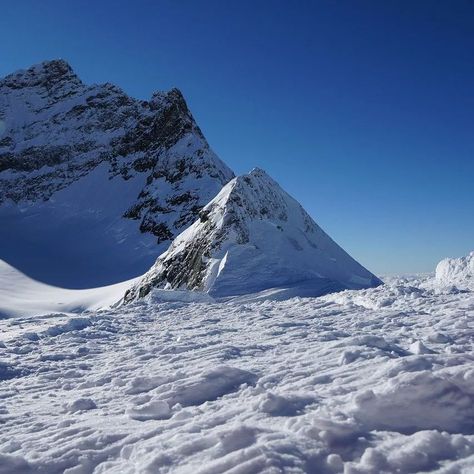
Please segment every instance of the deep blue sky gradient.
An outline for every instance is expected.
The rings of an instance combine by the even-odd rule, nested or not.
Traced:
[[[237,174],[258,166],[265,169],[308,210],[317,222],[354,257],[376,273],[431,271],[440,258],[465,254],[474,248],[474,2],[461,0],[337,1],[223,0],[92,1],[20,1],[2,3],[0,15],[0,76],[46,59],[65,58],[86,83],[114,82],[132,96],[146,99],[157,89],[180,88],[212,147]]]

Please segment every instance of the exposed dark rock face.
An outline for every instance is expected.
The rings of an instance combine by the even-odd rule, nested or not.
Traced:
[[[213,153],[192,116],[180,91],[156,92],[150,101],[140,101],[129,97],[119,88],[111,84],[84,85],[65,61],[55,59],[12,74],[0,80],[0,204],[13,201],[14,203],[46,201],[102,164],[107,166],[110,179],[128,180],[142,175],[144,183],[136,199],[124,213],[125,218],[136,220],[141,231],[154,234],[159,242],[170,240],[181,230],[196,219],[199,211],[234,176],[230,169]]]

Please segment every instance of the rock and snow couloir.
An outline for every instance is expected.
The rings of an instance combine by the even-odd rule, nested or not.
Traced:
[[[296,201],[262,170],[256,168],[248,174],[231,180],[212,201],[200,211],[198,220],[175,239],[168,250],[159,257],[155,264],[134,287],[129,290],[124,298],[126,302],[148,294],[153,288],[197,290],[219,297],[251,293],[276,287],[297,288],[296,294],[318,295],[332,291],[373,287],[382,284],[380,280],[354,260],[319,227]]]
[[[16,72],[0,80],[0,257],[31,276],[52,284],[76,287],[88,287],[114,283],[142,274],[168,246],[172,239],[195,220],[200,209],[212,199],[233,176],[232,172],[213,152],[193,118],[181,93],[176,89],[166,92],[156,92],[149,101],[133,99],[113,84],[85,85],[64,60],[53,60]]]

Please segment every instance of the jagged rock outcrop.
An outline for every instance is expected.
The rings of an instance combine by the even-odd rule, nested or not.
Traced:
[[[123,242],[122,226],[130,228],[123,220],[130,220],[141,233],[153,236],[155,257],[165,249],[173,238],[195,220],[200,210],[233,177],[233,173],[212,151],[192,116],[180,91],[156,92],[149,101],[135,100],[113,84],[85,85],[64,60],[46,61],[0,79],[0,216],[5,208],[10,220],[16,209],[20,210],[10,228],[18,227],[18,233],[42,232],[40,224],[36,228],[19,223],[31,211],[35,216],[60,211],[64,217],[79,199],[101,219],[106,221],[111,234],[119,235],[115,241]],[[67,194],[72,185],[93,174],[101,176],[95,178],[94,189],[105,188],[113,184],[117,199],[121,199],[122,188],[131,189],[130,181],[134,182],[133,192],[120,208],[113,207],[114,216],[106,215],[112,209],[99,203],[89,203],[77,185],[72,197]],[[14,250],[5,243],[1,257],[15,265]],[[140,239],[134,236],[130,244],[140,253]],[[0,244],[12,238],[11,233],[0,235]],[[96,225],[97,219],[91,224],[84,222],[84,227]],[[107,198],[114,201],[113,192]],[[84,193],[91,190],[84,185]],[[56,226],[55,233],[62,231]],[[9,223],[3,219],[2,226]],[[54,209],[47,204],[54,203]]]
[[[48,200],[57,191],[67,186],[101,163],[108,163],[110,176],[129,180],[133,173],[146,173],[146,184],[125,215],[130,218],[138,220],[143,231],[155,233],[159,241],[167,240],[193,220],[198,209],[214,196],[233,175],[211,150],[189,111],[182,95],[176,88],[166,93],[156,92],[149,102],[131,99],[119,88],[111,84],[85,86],[65,61],[57,60],[44,63],[8,76],[0,81],[0,119],[4,123],[0,141],[0,171],[10,171],[0,175],[0,202],[11,198],[14,202],[40,200]],[[170,184],[167,194],[159,188],[162,183]]]
[[[250,293],[275,287],[301,287],[314,295],[345,289],[367,288],[381,284],[380,280],[354,260],[319,227],[296,201],[262,170],[254,169],[251,173],[236,178],[229,182],[213,200],[200,211],[198,220],[175,239],[168,250],[159,257],[155,264],[142,279],[127,292],[123,301],[128,302],[148,294],[153,288],[182,289],[206,292],[219,297]]]

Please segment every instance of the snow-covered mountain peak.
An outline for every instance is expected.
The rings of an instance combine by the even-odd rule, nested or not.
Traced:
[[[42,62],[32,66],[25,70],[19,70],[11,74],[0,80],[0,86],[6,86],[14,89],[41,86],[46,88],[50,88],[59,84],[69,83],[73,83],[80,86],[82,83],[69,64],[64,59],[56,59]]]
[[[292,243],[298,247],[304,247],[317,245],[308,235],[325,235],[297,201],[285,192],[276,181],[271,178],[265,171],[259,168],[254,168],[250,173],[236,177],[225,186],[214,200],[204,207],[200,214],[201,219],[206,217],[210,220],[214,220],[216,226],[223,227],[232,226],[239,236],[240,240],[247,240],[248,228],[251,222],[272,224],[279,232],[296,231],[298,235]]]
[[[273,287],[310,282],[313,293],[336,289],[366,287],[378,284],[379,280],[353,260],[319,228],[301,206],[260,168],[235,179],[231,170],[214,154],[193,117],[179,89],[156,93],[147,101],[133,99],[114,84],[85,85],[64,60],[46,61],[6,77],[0,83],[0,216],[4,224],[0,232],[1,258],[34,278],[56,285],[83,287],[106,285],[134,277],[149,268],[158,255],[163,254],[147,275],[141,293],[154,286],[199,290],[218,295],[237,294]],[[34,236],[34,246],[28,236]]]
[[[277,194],[281,190],[279,186],[265,171],[258,168],[254,168],[249,173],[242,175],[236,177],[224,187],[214,201],[214,203],[210,203],[207,207],[211,207],[218,203],[231,207],[235,202],[236,197],[239,202],[243,200],[254,209],[245,209],[247,212],[252,213],[263,205],[265,201],[272,201],[276,190]],[[277,205],[276,201],[271,204]]]
[[[360,265],[324,233],[298,203],[261,169],[256,168],[249,173],[232,179],[210,203],[200,211],[198,220],[175,239],[168,250],[160,256],[155,264],[139,283],[126,294],[125,301],[148,294],[154,287],[169,289],[184,289],[207,292],[216,296],[228,296],[254,292],[275,287],[296,287],[308,294],[318,294],[346,288],[361,288],[379,285],[381,281]]]
[[[186,102],[182,93],[178,88],[173,88],[168,91],[163,91],[159,90],[154,92],[150,100],[150,104],[154,109],[158,109],[174,104],[184,113],[188,114],[189,112]]]
[[[0,81],[0,215],[4,224],[0,232],[0,257],[31,276],[58,285],[77,285],[76,278],[69,270],[67,280],[44,274],[45,269],[59,265],[71,258],[70,246],[75,248],[77,257],[71,264],[77,269],[82,266],[89,275],[80,279],[80,286],[104,285],[131,278],[145,271],[176,235],[196,219],[201,208],[210,201],[233,176],[232,172],[212,151],[192,115],[179,89],[155,93],[149,101],[138,100],[130,97],[118,87],[110,83],[90,85],[83,84],[66,61],[47,61],[10,75]],[[100,256],[98,265],[109,269],[86,268],[81,262],[94,256],[93,247]],[[27,235],[36,235],[37,248],[32,255],[18,248],[33,249],[31,242],[23,242]],[[124,273],[116,268],[120,262],[131,267]],[[38,254],[48,256],[41,266],[37,264]],[[95,279],[101,272],[107,273],[104,278]],[[56,255],[59,248],[64,248],[64,254]]]

